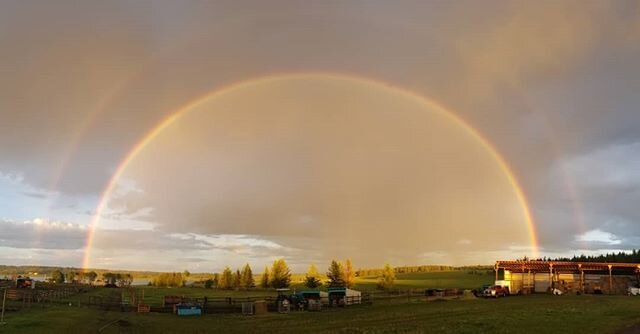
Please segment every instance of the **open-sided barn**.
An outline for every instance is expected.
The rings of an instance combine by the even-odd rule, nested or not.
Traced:
[[[508,286],[512,294],[521,293],[525,294],[535,292],[546,292],[552,289],[558,289],[564,292],[615,294],[627,294],[630,287],[639,287],[640,263],[617,263],[583,262],[539,261],[497,261],[495,265],[496,284]]]

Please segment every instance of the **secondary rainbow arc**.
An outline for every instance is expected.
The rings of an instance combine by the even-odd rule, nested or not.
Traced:
[[[151,141],[165,129],[195,107],[207,100],[221,96],[236,89],[249,85],[291,78],[314,76],[322,76],[336,79],[357,81],[393,90],[400,93],[408,98],[415,99],[435,112],[440,113],[460,126],[472,136],[491,156],[503,171],[513,189],[522,208],[531,246],[531,256],[538,257],[538,238],[533,219],[526,196],[512,169],[496,148],[477,130],[456,114],[450,111],[440,104],[422,95],[412,91],[395,87],[386,82],[349,74],[325,72],[300,72],[269,75],[236,82],[222,87],[189,102],[182,107],[171,113],[144,135],[128,152],[119,164],[103,191],[101,195],[90,224],[86,241],[83,263],[84,268],[90,268],[91,253],[97,229],[103,212],[107,206],[112,193],[116,186],[118,181],[129,165]]]

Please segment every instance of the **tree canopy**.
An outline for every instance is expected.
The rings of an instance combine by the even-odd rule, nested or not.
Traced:
[[[250,266],[247,262],[244,267],[241,274],[240,285],[241,288],[252,288],[256,285],[255,284],[252,271]]]
[[[395,283],[395,273],[392,267],[387,263],[384,267],[382,273],[381,277],[379,279],[378,284],[378,288],[385,290],[390,290],[388,289],[394,288],[393,287]]]
[[[305,286],[311,289],[319,288],[322,284],[321,278],[322,278],[315,265],[311,264],[305,277]]]
[[[344,270],[341,262],[334,260],[332,260],[326,275],[328,279],[328,287],[344,287],[345,285],[344,274]]]
[[[271,273],[271,277],[270,284],[271,282],[271,287],[276,288],[285,288],[289,287],[291,279],[291,274],[288,266],[285,260],[281,258],[273,262]]]
[[[355,284],[355,273],[350,259],[347,259],[345,262],[343,280],[344,278],[344,283],[345,287],[352,288]]]
[[[263,273],[261,277],[260,283],[260,287],[265,288],[271,287],[270,286],[269,269],[266,265]]]
[[[224,270],[222,274],[220,275],[218,284],[218,288],[223,289],[231,289],[233,286],[233,274],[230,268],[227,265]]]

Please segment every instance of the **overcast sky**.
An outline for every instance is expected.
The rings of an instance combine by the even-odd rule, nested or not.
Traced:
[[[185,1],[3,1],[0,5],[0,263],[81,266],[91,218],[100,215],[90,263],[93,267],[162,270],[214,271],[248,262],[258,268],[282,256],[299,272],[313,262],[322,267],[332,258],[353,258],[356,267],[413,264],[473,264],[529,255],[532,249],[522,207],[504,170],[483,144],[460,123],[415,98],[416,94],[444,106],[489,141],[508,163],[526,195],[537,228],[541,254],[554,256],[632,249],[640,242],[640,11],[638,1],[452,1],[448,2],[404,1]],[[160,121],[193,100],[237,82],[250,82],[204,101],[159,133],[126,168],[103,212],[96,212],[101,194],[129,150]]]

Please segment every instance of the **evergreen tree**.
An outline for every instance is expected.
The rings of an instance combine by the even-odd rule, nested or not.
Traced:
[[[242,281],[242,275],[239,269],[237,269],[233,276],[233,288],[238,289],[241,287]]]
[[[212,281],[212,287],[219,287],[219,284],[220,274],[216,273],[214,273]]]
[[[328,287],[345,287],[344,272],[343,267],[341,262],[334,260],[332,260],[326,275],[328,279]]]
[[[227,266],[219,278],[219,282],[218,287],[222,289],[231,289],[233,286],[233,274],[229,267]]]
[[[271,275],[271,279],[270,283],[273,288],[285,288],[289,287],[290,282],[291,278],[291,274],[288,265],[284,259],[279,259],[274,261],[272,266]]]
[[[351,288],[354,286],[355,282],[355,273],[353,269],[352,263],[350,259],[347,259],[345,263],[343,276],[345,287]]]
[[[391,289],[394,285],[395,281],[395,273],[392,267],[387,263],[384,268],[381,276],[378,283],[378,286],[380,289],[387,290]]]
[[[246,289],[247,288],[252,288],[256,285],[255,284],[252,271],[250,266],[247,262],[244,267],[242,272],[241,279],[241,287]]]
[[[262,288],[266,288],[270,287],[270,285],[269,270],[267,266],[265,266],[265,269],[261,277],[261,281],[260,286]]]
[[[309,269],[305,277],[305,286],[311,289],[313,289],[317,288],[322,285],[321,277],[315,265],[312,264],[309,268]]]

